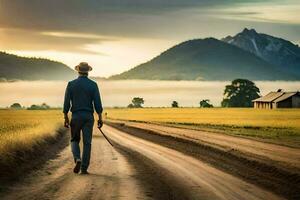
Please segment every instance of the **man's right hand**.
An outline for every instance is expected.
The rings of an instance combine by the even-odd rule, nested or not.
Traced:
[[[97,126],[100,130],[102,128],[103,124],[102,113],[101,113],[99,114],[98,115],[98,119]]]
[[[101,129],[103,125],[103,123],[102,119],[99,119],[97,125],[98,128]]]

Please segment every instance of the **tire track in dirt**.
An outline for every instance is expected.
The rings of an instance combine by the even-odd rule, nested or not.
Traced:
[[[201,143],[177,137],[177,135],[171,133],[167,134],[163,134],[146,129],[142,129],[135,126],[132,127],[124,124],[107,122],[108,124],[116,128],[134,136],[177,150],[207,163],[221,170],[243,179],[251,183],[265,188],[289,199],[293,199],[298,200],[300,197],[300,180],[299,175],[288,171],[287,169],[278,168],[274,166],[259,162],[256,160],[248,157],[236,151],[229,151],[214,147],[205,143]],[[145,123],[144,127],[148,126]],[[179,129],[180,130],[184,131],[186,130]]]
[[[38,170],[31,173],[18,183],[11,186],[7,192],[1,194],[1,199],[8,200],[25,199],[40,200],[56,199],[61,200],[76,199],[74,200],[105,199],[125,199],[132,200],[137,199],[152,200],[163,200],[204,199],[215,200],[213,199],[248,200],[267,199],[269,200],[282,198],[267,191],[224,172],[214,168],[203,162],[190,156],[170,148],[141,139],[105,125],[103,129],[107,134],[115,143],[115,148],[112,148],[105,140],[95,128],[92,147],[91,165],[89,170],[91,174],[86,176],[73,174],[72,169],[74,165],[69,146],[62,151],[56,159],[50,160]]]
[[[95,134],[93,138],[91,161],[91,164],[89,169],[90,173],[89,175],[82,175],[74,174],[72,170],[74,165],[73,160],[69,146],[62,151],[60,153],[56,159],[50,160],[38,170],[32,172],[22,180],[10,186],[7,191],[1,194],[1,199],[6,200],[46,200],[51,199],[66,200],[121,199],[154,199],[144,195],[144,191],[137,178],[136,171],[130,164],[125,157],[113,149],[105,140],[105,139],[97,134]]]
[[[162,169],[166,172],[160,177],[167,181],[172,180],[177,183],[177,186],[182,186],[181,190],[188,194],[187,199],[225,199],[238,200],[245,199],[249,200],[260,199],[284,199],[256,186],[224,172],[183,153],[177,151],[145,140],[128,134],[111,127],[106,126],[105,130],[109,137],[123,148],[144,156],[151,160]],[[171,182],[168,183],[172,186]]]

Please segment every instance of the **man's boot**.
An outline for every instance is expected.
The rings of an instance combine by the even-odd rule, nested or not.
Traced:
[[[81,161],[82,160],[78,159],[77,158],[75,166],[73,170],[74,173],[79,173],[81,166]]]

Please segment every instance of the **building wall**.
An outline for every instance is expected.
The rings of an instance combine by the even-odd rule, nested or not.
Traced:
[[[270,102],[254,102],[254,108],[265,109],[272,109],[272,103]]]
[[[295,108],[300,108],[300,96],[296,95],[292,97],[292,107]]]
[[[294,98],[291,97],[283,101],[277,102],[277,108],[292,108],[293,107],[292,100]]]

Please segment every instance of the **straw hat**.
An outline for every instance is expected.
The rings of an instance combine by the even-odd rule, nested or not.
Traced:
[[[86,73],[90,71],[92,71],[92,67],[87,63],[85,62],[81,62],[80,64],[75,67],[75,70],[82,73]]]

